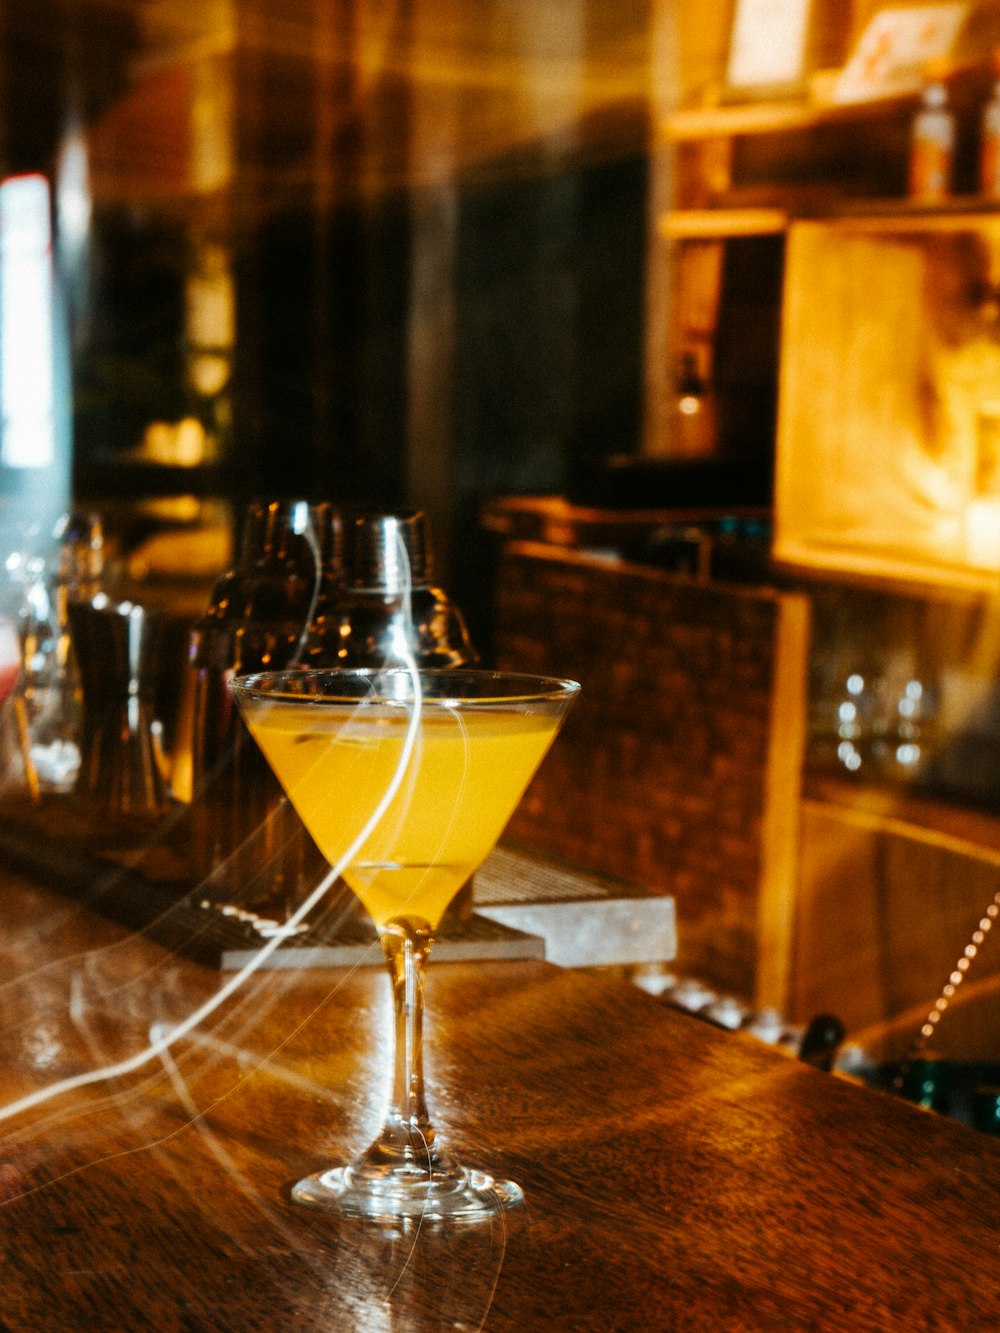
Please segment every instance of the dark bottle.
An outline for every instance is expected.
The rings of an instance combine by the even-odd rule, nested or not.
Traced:
[[[951,1102],[951,1069],[949,1063],[933,1054],[924,1054],[921,1058],[913,1060],[905,1070],[901,1087],[903,1097],[926,1109],[948,1114]]]
[[[714,398],[709,385],[699,368],[695,352],[688,351],[683,355],[676,384],[673,409],[674,421],[672,444],[675,457],[694,458],[710,456],[715,450]]]
[[[218,579],[206,611],[193,630],[189,658],[194,677],[192,756],[192,853],[194,870],[205,882],[209,900],[283,916],[300,880],[293,848],[301,845],[297,822],[271,771],[236,713],[226,683],[236,675],[261,670],[280,670],[301,665],[306,632],[316,608],[341,577],[339,515],[329,506],[296,499],[255,503],[247,511],[238,566]]]

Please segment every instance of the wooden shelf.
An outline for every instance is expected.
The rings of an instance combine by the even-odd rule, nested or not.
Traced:
[[[720,208],[716,209],[681,209],[668,212],[661,217],[657,225],[657,230],[661,237],[670,240],[722,239],[749,236],[781,235],[787,228],[789,216],[785,210],[778,208]]]
[[[960,806],[913,791],[857,781],[807,771],[803,793],[804,799],[819,807],[840,812],[846,820],[854,820],[858,825],[889,832],[898,832],[995,865],[1000,866],[1000,819],[989,813]]]
[[[507,542],[525,541],[572,548],[616,547],[639,540],[661,528],[680,523],[690,525],[715,522],[728,517],[765,520],[770,518],[770,508],[758,506],[698,507],[600,508],[571,504],[564,496],[499,496],[487,501],[480,512],[483,528]]]
[[[915,98],[909,95],[862,102],[842,103],[803,101],[759,102],[699,108],[678,111],[666,118],[662,127],[665,140],[671,143],[694,142],[708,139],[797,132],[828,124],[864,120],[895,114],[914,104]]]
[[[854,586],[907,595],[918,593],[923,596],[996,597],[998,590],[998,577],[995,568],[962,566],[909,554],[905,549],[897,553],[872,545],[851,547],[785,535],[779,530],[776,534],[773,556],[775,567],[797,577],[819,576],[825,581],[845,581]]]
[[[800,132],[832,124],[888,119],[911,110],[918,104],[919,92],[915,91],[841,102],[831,99],[842,70],[826,69],[813,74],[808,85],[799,96],[742,101],[678,109],[664,118],[660,130],[665,141],[676,143],[724,138]],[[990,83],[988,46],[977,59],[964,59],[954,67],[949,78],[953,103],[959,106],[981,102]]]
[[[942,229],[952,231],[963,224],[973,227],[981,225],[986,218],[1000,219],[1000,201],[977,195],[957,195],[935,204],[927,204],[905,199],[874,199],[856,200],[825,209],[801,210],[800,217],[835,221],[844,226],[855,224],[866,231],[879,230],[897,232],[909,225],[922,230]]]
[[[837,104],[819,100],[752,103],[684,111],[667,118],[661,127],[666,145],[673,150],[673,215],[658,227],[667,240],[782,235],[793,216],[825,216],[842,208],[846,200],[868,201],[878,195],[896,204],[905,190],[905,172],[898,167],[905,156],[914,97],[910,95],[860,103]]]
[[[704,240],[784,234],[793,220],[830,220],[845,228],[855,227],[865,231],[897,232],[908,227],[922,231],[944,230],[952,232],[963,225],[980,229],[985,223],[1000,224],[1000,201],[973,196],[958,196],[933,206],[899,199],[861,200],[829,207],[804,207],[800,209],[761,207],[680,208],[664,213],[657,223],[657,233],[665,240]]]

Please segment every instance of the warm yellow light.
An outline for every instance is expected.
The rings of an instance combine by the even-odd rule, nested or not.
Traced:
[[[980,567],[1000,569],[1000,500],[976,499],[968,504],[965,517],[965,528],[968,557],[971,563]]]

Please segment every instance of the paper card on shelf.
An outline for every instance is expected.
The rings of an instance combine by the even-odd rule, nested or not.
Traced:
[[[737,0],[731,35],[727,75],[727,83],[731,89],[778,86],[791,84],[803,78],[810,7],[808,0]]]
[[[964,0],[949,0],[945,3],[910,5],[890,8],[877,13],[864,30],[853,53],[835,84],[832,100],[837,103],[850,103],[915,92],[921,87],[927,63],[949,57],[971,6]]]

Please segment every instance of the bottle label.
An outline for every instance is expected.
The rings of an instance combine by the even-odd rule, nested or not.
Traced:
[[[983,141],[982,145],[980,165],[980,190],[983,195],[990,198],[1000,198],[1000,134],[994,133],[986,136]]]
[[[927,138],[914,143],[910,163],[909,193],[912,199],[928,201],[941,200],[948,196],[950,188],[951,162],[950,145],[935,139]]]

